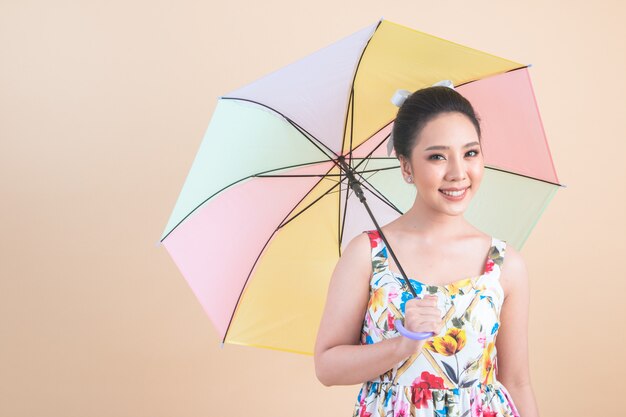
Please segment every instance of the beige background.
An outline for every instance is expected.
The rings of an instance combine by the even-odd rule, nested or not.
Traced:
[[[530,353],[533,382],[542,416],[622,415],[623,411],[626,277],[623,270],[625,226],[626,84],[625,10],[622,2],[569,0],[560,2],[355,0],[213,2],[205,1],[49,1],[1,0],[0,5],[0,349],[0,416],[81,416],[350,416],[359,386],[325,387],[315,379],[312,357],[234,345],[220,349],[216,332],[164,248],[154,246],[166,223],[210,119],[217,97],[375,22],[380,17],[520,62],[530,63],[535,90],[559,178],[568,187],[559,191],[522,250],[531,275]]]

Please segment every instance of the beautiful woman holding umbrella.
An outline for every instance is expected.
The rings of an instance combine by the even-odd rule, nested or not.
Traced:
[[[465,219],[464,213],[480,186],[485,167],[482,153],[480,121],[469,101],[453,88],[433,86],[418,90],[401,103],[392,131],[393,145],[405,181],[415,186],[417,193],[413,206],[401,216],[380,228],[385,238],[376,230],[368,230],[353,238],[345,249],[333,272],[315,346],[314,360],[318,379],[326,386],[362,384],[354,409],[354,416],[494,416],[537,417],[538,411],[530,381],[527,344],[529,289],[527,272],[521,255],[505,241],[479,230]],[[402,275],[410,277],[411,289]]]

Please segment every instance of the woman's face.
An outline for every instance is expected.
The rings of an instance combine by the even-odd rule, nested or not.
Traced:
[[[417,188],[418,197],[422,199],[424,203],[433,209],[451,215],[457,215],[464,212],[478,189],[484,172],[484,161],[476,129],[468,117],[458,112],[447,112],[439,115],[427,123],[416,140],[412,151],[410,160],[400,156],[402,174],[405,180],[412,175],[412,182]],[[440,190],[450,188],[466,190],[461,197],[448,197]]]

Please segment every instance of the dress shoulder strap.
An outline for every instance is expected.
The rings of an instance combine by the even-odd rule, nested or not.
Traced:
[[[504,260],[505,255],[506,251],[506,246],[507,242],[498,238],[494,237],[493,244],[489,254],[489,258],[487,262],[487,272],[493,272],[497,277],[499,279]]]
[[[362,232],[367,234],[369,239],[372,257],[373,259],[375,252],[376,248],[378,244],[378,241],[380,238],[379,234],[377,230],[367,230]]]
[[[373,253],[379,244],[381,240],[380,234],[379,234],[378,230],[374,229],[375,230],[369,230],[363,231],[363,233],[367,233],[368,236],[370,241],[370,248],[371,246]]]
[[[370,244],[371,252],[371,256],[372,270],[374,275],[379,273],[387,268],[388,264],[387,255],[387,250],[382,239],[378,230],[374,229],[375,230],[368,230],[363,232],[368,234]]]

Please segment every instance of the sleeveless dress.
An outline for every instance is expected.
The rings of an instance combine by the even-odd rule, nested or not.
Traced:
[[[373,380],[367,381],[362,385],[354,408],[353,417],[422,417],[429,416],[464,417],[488,416],[507,417],[520,417],[508,390],[496,378],[497,369],[495,340],[499,325],[499,316],[504,296],[499,277],[504,257],[506,242],[493,237],[482,276],[465,278],[443,286],[429,285],[413,279],[409,279],[420,299],[427,294],[438,294],[438,306],[444,314],[445,325],[440,334],[428,340],[419,354],[410,356]],[[386,246],[377,230],[367,231],[371,243],[373,272],[370,283],[370,297],[361,334],[361,344],[372,344],[391,337],[404,337],[394,327],[394,318],[404,318],[405,302],[413,297],[401,274],[389,270]]]

